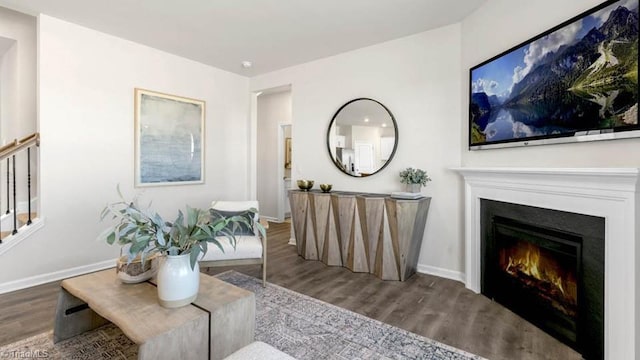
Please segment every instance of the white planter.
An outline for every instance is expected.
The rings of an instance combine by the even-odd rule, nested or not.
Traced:
[[[415,193],[420,193],[422,185],[420,184],[405,184],[406,186],[406,192]]]
[[[173,256],[167,255],[164,259],[160,266],[157,277],[157,286],[159,302],[163,307],[170,308],[180,307],[191,303],[196,299],[199,287],[199,266],[197,262],[194,269],[191,268],[189,254]]]

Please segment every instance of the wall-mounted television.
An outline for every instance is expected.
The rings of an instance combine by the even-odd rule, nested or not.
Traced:
[[[470,69],[469,148],[473,150],[500,147],[640,137],[638,115],[638,0],[608,1],[565,22]]]

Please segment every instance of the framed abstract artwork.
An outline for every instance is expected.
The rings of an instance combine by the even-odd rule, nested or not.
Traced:
[[[135,187],[193,184],[199,184],[204,182],[204,163],[205,103],[204,101],[135,88]]]
[[[469,148],[474,151],[480,149],[640,137],[638,117],[638,0],[609,0],[470,69]]]

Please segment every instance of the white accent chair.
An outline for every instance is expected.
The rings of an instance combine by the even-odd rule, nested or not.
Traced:
[[[266,234],[264,238],[254,225],[253,235],[248,234],[234,235],[236,240],[236,249],[234,250],[229,241],[229,239],[224,236],[217,237],[224,250],[224,254],[216,245],[209,244],[209,250],[200,260],[200,266],[205,267],[228,266],[258,264],[262,264],[262,273],[263,287],[266,286],[267,243]],[[251,209],[259,210],[259,205],[258,201],[212,201],[211,209],[216,210],[222,213],[241,213]],[[260,222],[266,230],[268,223],[260,220],[258,212],[255,212],[254,222]]]

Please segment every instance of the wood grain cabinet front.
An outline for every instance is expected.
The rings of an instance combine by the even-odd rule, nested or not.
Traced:
[[[354,272],[369,272],[384,280],[405,280],[415,273],[426,223],[431,197],[425,197],[413,200],[397,199],[384,194],[345,192],[324,193],[315,191],[290,190],[289,195],[292,212],[292,219],[298,254],[308,260],[319,260],[330,266],[343,266]]]

